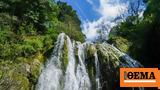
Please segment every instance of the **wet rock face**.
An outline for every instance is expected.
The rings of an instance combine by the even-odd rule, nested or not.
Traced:
[[[64,34],[60,34],[57,41],[56,46],[54,49],[52,54],[44,68],[39,78],[39,79],[36,90],[44,90],[44,88],[47,88],[47,90],[53,90],[51,89],[57,90],[61,89],[62,90],[114,90],[119,79],[119,68],[122,67],[141,67],[141,64],[138,62],[129,57],[127,54],[123,53],[113,46],[107,43],[97,44],[89,43],[85,43],[81,44],[80,42],[72,41],[68,36]]]
[[[119,68],[122,67],[141,67],[141,64],[138,62],[129,57],[127,54],[123,53],[117,49],[113,46],[107,43],[98,44],[94,44],[86,43],[88,45],[84,45],[88,47],[86,47],[87,52],[86,55],[86,61],[85,59],[87,69],[92,83],[92,85],[94,88],[95,90],[96,80],[96,74],[99,73],[100,85],[100,89],[105,90],[113,90],[115,89],[117,85],[116,85],[119,79]],[[99,63],[99,70],[97,73],[96,69],[97,68],[95,62],[95,53],[97,54],[97,58]]]

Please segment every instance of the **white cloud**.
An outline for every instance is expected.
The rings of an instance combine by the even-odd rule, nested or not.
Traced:
[[[97,21],[88,22],[84,22],[82,26],[83,28],[83,32],[86,36],[86,40],[89,41],[93,41],[97,39],[99,35],[99,33],[96,33],[103,29],[104,34],[105,34],[103,38],[106,38],[107,40],[107,37],[111,28],[117,24],[114,22],[112,22],[117,16],[123,13],[124,13],[125,9],[126,11],[126,6],[119,3],[111,4],[110,1],[112,0],[101,0],[99,1],[100,5],[98,8],[96,8],[93,6],[94,8],[93,9],[98,13],[101,15],[101,19],[100,17]],[[92,1],[91,0],[87,0],[90,4],[94,5]],[[107,30],[104,30],[105,29]]]
[[[97,30],[94,23],[92,22],[93,23],[87,22],[86,21],[83,25],[84,30],[83,31],[83,32],[86,36],[86,40],[88,41],[92,41],[96,39],[97,37]]]
[[[123,3],[119,0],[99,0],[100,5],[99,6],[98,8],[94,8],[95,11],[97,11],[97,13],[101,14],[102,17],[110,18],[114,18],[123,13],[127,10],[127,6],[129,6],[125,3]]]
[[[83,28],[83,32],[86,36],[86,41],[96,41],[94,40],[98,39],[100,30],[102,31],[103,29],[103,33],[106,34],[102,37],[106,39],[107,39],[108,35],[109,31],[110,33],[110,28],[111,28],[117,24],[114,22],[112,22],[105,19],[107,18],[103,18],[103,17],[97,20],[98,21],[88,22],[84,22],[82,26]]]
[[[89,21],[83,23],[82,28],[83,28],[83,32],[86,36],[86,40],[89,41],[94,41],[98,38],[99,34],[98,32],[97,34],[98,31],[103,30],[104,34],[104,39],[107,39],[109,33],[112,27],[113,28],[116,24],[117,26],[117,22],[121,22],[124,20],[120,20],[116,22],[117,21],[114,21],[117,17],[125,13],[127,13],[130,4],[128,3],[132,1],[132,2],[135,0],[131,1],[133,0],[128,0],[124,2],[124,0],[99,0],[99,5],[100,3],[99,7],[95,7],[94,5],[95,3],[93,1],[89,0],[86,1],[91,4],[94,10],[102,16],[98,19],[98,20],[90,22],[87,22]]]

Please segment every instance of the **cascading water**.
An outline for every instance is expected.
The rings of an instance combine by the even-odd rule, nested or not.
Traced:
[[[75,72],[75,63],[76,65],[75,60],[75,58],[74,54],[75,56],[74,51],[74,42],[72,45],[72,43],[68,36],[67,35],[67,39],[68,53],[69,53],[68,58],[68,64],[67,69],[65,75],[66,73],[65,79],[65,83],[64,90],[78,90],[78,86],[76,77]]]
[[[50,59],[48,61],[41,74],[39,78],[38,84],[37,86],[37,90],[56,90],[61,89],[60,84],[60,78],[62,77],[61,62],[60,60],[63,46],[64,44],[64,34],[60,34],[57,40],[56,45]]]
[[[119,51],[118,49],[111,45],[106,43],[101,44],[85,43],[81,44],[80,42],[71,41],[71,40],[68,36],[63,33],[58,36],[58,38],[52,54],[45,65],[39,78],[38,83],[36,87],[36,90],[105,90],[109,90],[113,87],[109,87],[112,85],[112,81],[109,79],[115,78],[114,82],[116,82],[117,78],[113,77],[115,73],[119,72],[118,68],[123,67],[141,67],[141,64],[131,58],[127,55]]]
[[[96,51],[94,55],[95,57],[95,61],[96,73],[96,86],[97,90],[100,90],[101,88],[100,77],[100,73],[99,64],[97,52]]]
[[[87,72],[86,69],[84,62],[85,60],[85,54],[84,49],[85,51],[85,45],[78,43],[78,56],[79,62],[77,66],[77,73],[76,74],[78,82],[79,87],[78,90],[90,90],[91,86],[90,80]]]
[[[62,33],[63,34],[60,34],[57,41],[56,46],[54,49],[53,54],[52,54],[50,59],[48,59],[48,61],[41,74],[39,78],[39,80],[36,89],[39,90],[90,90],[90,86],[91,88],[89,77],[85,67],[84,62],[85,57],[82,48],[83,50],[83,46],[79,45],[78,48],[78,57],[79,62],[76,68],[76,63],[74,50],[75,48],[75,44],[74,42],[72,43],[69,37]],[[65,74],[63,74],[64,70],[63,72],[62,65],[62,61],[59,60],[61,60],[63,55],[62,56],[63,49],[62,51],[65,42],[65,38],[66,38],[68,54],[68,64],[66,69]]]

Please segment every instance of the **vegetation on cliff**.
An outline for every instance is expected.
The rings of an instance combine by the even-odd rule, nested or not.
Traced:
[[[81,23],[77,15],[76,16],[76,11],[73,10],[72,7],[62,2],[57,2],[53,0],[1,0],[0,3],[0,84],[0,89],[3,90],[25,90],[34,89],[36,83],[41,69],[42,63],[43,65],[50,51],[54,46],[54,42],[55,42],[58,35],[58,34],[63,32],[67,34],[73,39],[83,42],[84,40],[84,36],[81,31],[80,25]]]
[[[80,26],[80,21],[74,10],[69,6],[65,3],[60,2],[56,2],[49,0],[33,0],[35,1],[29,0],[11,0],[5,1],[7,0],[2,0],[0,3],[1,3],[0,18],[1,22],[0,25],[1,29],[0,36],[0,55],[1,59],[9,59],[13,60],[17,58],[18,56],[27,57],[33,55],[38,52],[40,52],[44,53],[53,46],[52,46],[56,39],[58,34],[62,32],[64,32],[74,39],[80,41],[84,42],[84,37],[81,31]]]
[[[158,0],[145,0],[147,7],[145,11],[144,12],[143,17],[139,17],[138,15],[128,17],[125,21],[121,23],[117,26],[112,29],[110,36],[109,42],[114,44],[115,46],[121,50],[126,52],[133,57],[138,60],[146,66],[148,67],[148,65],[151,66],[155,65],[157,66],[159,58],[160,48],[160,9],[160,1]]]

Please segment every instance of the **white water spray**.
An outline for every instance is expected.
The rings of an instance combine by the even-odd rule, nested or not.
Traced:
[[[116,60],[111,58],[108,58],[107,61],[112,63],[118,66],[115,67],[119,67],[120,65],[123,67],[140,67],[140,63],[139,63],[131,58],[127,55],[121,52],[116,48],[113,46],[106,43],[100,44],[96,44],[100,47],[98,48],[92,43],[85,43],[81,44],[80,42],[71,41],[71,40],[68,36],[63,33],[59,35],[51,57],[47,60],[46,64],[43,69],[38,81],[38,83],[36,87],[36,90],[89,90],[93,89],[98,90],[102,90],[103,88],[102,83],[100,79],[103,76],[100,70],[104,69],[101,66],[100,61],[103,60],[98,58],[101,58],[97,55],[100,55],[97,53],[98,51],[105,55],[103,56],[106,57],[114,57],[118,58]],[[89,68],[86,67],[91,67],[92,69],[92,76],[94,80],[90,81],[91,77],[89,75]],[[86,51],[90,49],[92,53],[88,56],[88,51]],[[109,64],[106,64],[108,68],[108,69],[112,71]],[[94,63],[95,66],[89,65],[90,63]],[[86,60],[89,60],[90,62],[86,64]],[[122,60],[118,59],[122,56]],[[64,64],[65,64],[66,68],[64,70]],[[67,50],[67,54],[66,51],[64,54],[64,50]],[[64,58],[64,55],[68,57]],[[64,61],[68,62],[66,63],[64,63]],[[67,45],[66,46],[66,47],[63,46]],[[110,79],[109,76],[108,79]],[[106,56],[109,55],[111,56]]]

